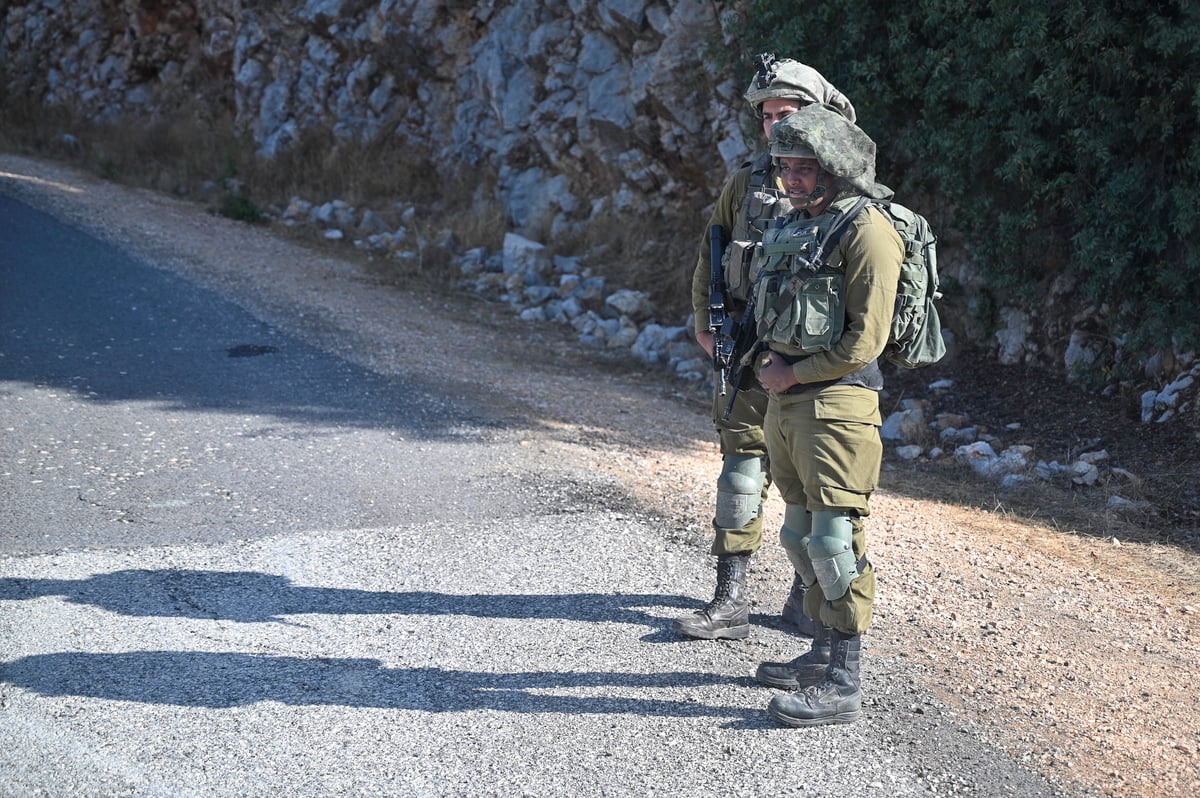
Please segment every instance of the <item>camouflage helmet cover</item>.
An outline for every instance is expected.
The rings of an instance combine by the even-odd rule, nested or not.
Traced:
[[[773,126],[769,141],[770,154],[774,157],[799,158],[815,158],[824,170],[869,197],[886,198],[892,194],[891,190],[875,181],[875,167],[876,145],[867,134],[833,108],[823,105],[809,105],[782,119]]]
[[[755,57],[759,68],[744,96],[756,113],[761,113],[761,105],[769,99],[795,99],[807,104],[817,103],[829,105],[852,122],[857,118],[851,102],[815,69],[792,59],[776,60],[773,54],[766,53]]]

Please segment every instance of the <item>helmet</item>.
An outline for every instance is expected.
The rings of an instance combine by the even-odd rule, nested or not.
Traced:
[[[824,105],[815,104],[806,106],[777,122],[772,129],[769,139],[769,150],[772,157],[803,158],[815,158],[824,171],[869,197],[886,199],[892,195],[891,190],[875,181],[875,167],[876,145],[868,135],[834,108]]]
[[[776,60],[774,54],[764,53],[755,57],[758,70],[744,96],[755,112],[760,114],[762,104],[771,99],[795,99],[805,104],[820,103],[829,105],[852,122],[856,119],[855,112],[849,100],[831,84],[815,69],[792,59]]]

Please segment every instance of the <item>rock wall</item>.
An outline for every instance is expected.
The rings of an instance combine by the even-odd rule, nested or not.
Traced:
[[[746,116],[739,86],[712,73],[702,55],[708,38],[720,35],[717,4],[695,0],[307,0],[300,2],[241,0],[11,0],[4,17],[0,56],[10,89],[49,104],[63,104],[98,119],[154,115],[191,107],[200,116],[231,112],[240,131],[251,134],[261,157],[272,159],[308,128],[325,127],[343,141],[390,139],[453,166],[488,164],[498,177],[497,193],[518,232],[571,229],[604,209],[641,213],[664,207],[690,207],[697,224],[728,169],[755,145],[742,135]]]
[[[288,149],[308,130],[331,130],[337,142],[358,143],[391,141],[452,171],[487,173],[487,189],[507,214],[509,231],[549,244],[602,218],[651,220],[695,241],[724,176],[756,147],[758,132],[741,98],[743,76],[718,75],[705,55],[710,41],[722,41],[722,15],[735,13],[735,3],[698,0],[148,0],[10,0],[0,6],[0,75],[7,93],[47,105],[62,105],[98,120],[162,118],[186,110],[202,122],[229,116],[267,161]],[[962,253],[942,253],[940,267],[964,289],[942,316],[962,341],[987,342],[1000,363],[1032,362],[1059,367],[1063,373],[1100,372],[1116,347],[1104,337],[1086,334],[1091,316],[1103,311],[1068,307],[1069,286],[1054,288],[1034,315],[995,299]],[[1147,365],[1145,376],[1159,390],[1190,368],[1196,357],[1168,352]],[[671,254],[680,267],[654,289],[683,305],[691,251]],[[647,241],[634,266],[660,265],[663,241]],[[367,246],[396,250],[404,230],[395,230]],[[660,318],[669,327],[686,324],[683,318]],[[398,186],[397,202],[412,201]],[[309,197],[319,205],[338,198]]]

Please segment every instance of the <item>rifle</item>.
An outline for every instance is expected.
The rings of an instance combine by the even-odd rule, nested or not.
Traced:
[[[737,363],[732,378],[732,390],[722,416],[722,422],[728,419],[739,391],[752,388],[756,380],[754,372],[754,362],[766,346],[757,333],[757,326],[755,322],[755,302],[757,291],[752,290],[740,324],[736,324],[736,331],[731,348],[731,362]]]
[[[713,368],[717,376],[719,395],[726,396],[729,372],[733,361],[734,345],[733,328],[736,323],[726,308],[726,287],[722,262],[726,244],[724,229],[719,225],[712,225],[709,230],[710,262],[709,332],[713,337]]]

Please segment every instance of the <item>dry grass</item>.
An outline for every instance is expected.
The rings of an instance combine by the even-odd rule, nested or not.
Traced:
[[[607,210],[594,217],[583,232],[567,245],[575,251],[589,253],[591,258],[604,263],[604,274],[612,286],[632,288],[645,291],[660,310],[679,319],[685,318],[690,311],[690,284],[701,235],[700,223],[689,226],[672,220],[666,211],[646,216]]]
[[[360,209],[371,209],[392,229],[399,228],[404,208],[413,207],[416,213],[405,222],[418,250],[416,263],[381,262],[373,265],[382,278],[402,282],[415,272],[426,275],[451,274],[446,230],[456,249],[483,247],[498,251],[509,223],[494,195],[495,173],[486,167],[472,171],[475,183],[392,137],[362,145],[337,144],[329,130],[308,130],[289,150],[270,162],[257,157],[253,143],[235,131],[231,117],[207,118],[187,113],[152,121],[100,123],[59,108],[36,107],[18,98],[6,98],[0,117],[0,148],[8,151],[53,158],[115,182],[178,196],[206,205],[211,211],[243,221],[255,221],[267,210],[277,214],[296,196],[318,203],[338,198]],[[299,230],[290,233],[321,245],[312,231]]]
[[[82,117],[64,108],[35,106],[19,97],[5,97],[0,117],[0,146],[10,151],[53,157],[111,180],[182,196],[199,196],[205,183],[217,184],[237,176],[245,145],[234,132],[229,116],[209,117],[191,112],[153,120],[124,120],[107,123]]]
[[[405,223],[420,249],[417,270],[426,274],[451,273],[446,231],[455,251],[481,247],[497,252],[513,224],[498,199],[496,169],[485,162],[462,167],[413,148],[398,135],[385,135],[372,142],[357,144],[337,141],[330,130],[314,129],[304,132],[292,146],[269,162],[256,156],[254,143],[236,131],[231,116],[206,117],[186,110],[148,123],[143,120],[108,123],[83,118],[64,109],[36,107],[18,97],[0,97],[0,150],[56,159],[112,181],[183,197],[206,205],[210,210],[247,221],[255,218],[255,210],[280,213],[295,196],[320,204],[338,198],[359,209],[372,209],[392,230],[400,226],[402,212],[411,205],[416,214]],[[612,286],[645,290],[665,315],[682,319],[690,312],[688,292],[700,225],[681,222],[684,212],[669,207],[645,216],[609,211],[589,220],[578,234],[551,241],[549,219],[534,220],[522,234],[552,246],[558,255],[587,255],[588,264]],[[388,263],[380,270],[402,279],[413,267]]]

